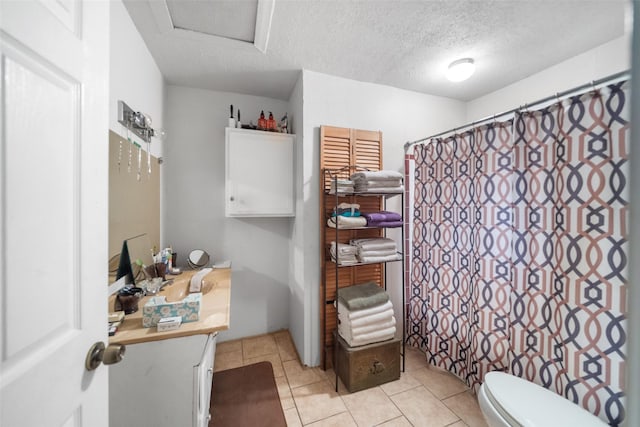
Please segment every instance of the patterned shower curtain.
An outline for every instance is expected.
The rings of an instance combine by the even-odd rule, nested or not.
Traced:
[[[453,372],[476,391],[488,371],[499,370],[533,381],[575,402],[614,426],[624,419],[624,399],[629,192],[628,184],[629,116],[625,102],[628,97],[627,83],[621,82],[577,96],[536,111],[519,111],[510,121],[490,123],[444,139],[434,139],[413,148],[414,168],[411,268],[408,315],[408,342],[425,350],[428,362]]]

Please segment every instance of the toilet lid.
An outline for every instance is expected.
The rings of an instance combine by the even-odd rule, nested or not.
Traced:
[[[490,372],[485,375],[484,385],[490,399],[497,408],[510,422],[514,421],[519,425],[527,427],[540,426],[548,427],[553,426],[566,426],[597,427],[608,426],[602,420],[565,398],[532,382],[501,372]]]

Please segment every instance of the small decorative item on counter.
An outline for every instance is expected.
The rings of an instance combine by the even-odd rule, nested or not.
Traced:
[[[233,105],[230,105],[230,116],[228,120],[228,127],[235,127],[236,123],[235,124],[235,120],[233,116]]]
[[[269,112],[269,117],[267,121],[267,127],[266,125],[267,130],[272,131],[277,131],[277,127],[276,122],[273,116],[273,112]]]
[[[288,128],[288,120],[287,113],[285,113],[285,114],[281,119],[279,124],[279,128],[281,133],[289,133]]]
[[[267,124],[267,120],[266,120],[264,115],[264,111],[262,110],[260,114],[260,118],[258,119],[257,128],[259,130],[266,130],[268,129]]]
[[[236,127],[238,128],[242,128],[242,125],[240,115],[240,111],[238,108],[237,113],[237,120]]]

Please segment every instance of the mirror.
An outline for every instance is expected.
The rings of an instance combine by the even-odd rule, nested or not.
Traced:
[[[190,252],[187,261],[191,268],[198,269],[204,267],[208,264],[210,259],[209,255],[205,250],[197,249]]]
[[[160,248],[160,165],[155,157],[151,156],[151,174],[148,173],[147,152],[141,151],[141,180],[137,180],[138,164],[138,148],[123,137],[113,131],[109,131],[109,237],[108,260],[108,284],[112,284],[116,280],[118,268],[120,264],[120,255],[124,241],[133,240],[129,250],[133,250],[134,256],[139,257],[147,255],[151,257],[150,249],[154,247]],[[138,249],[138,240],[134,240],[145,233],[148,243],[140,244],[143,249]],[[131,165],[128,164],[131,150]]]
[[[145,233],[137,236],[124,240],[122,244],[122,250],[118,257],[119,260],[114,281],[128,275],[129,277],[128,282],[135,284],[145,279],[145,275],[142,269],[144,267],[153,265],[152,248],[148,237]]]

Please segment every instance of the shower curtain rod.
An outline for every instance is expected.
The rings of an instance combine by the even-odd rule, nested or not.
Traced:
[[[524,108],[527,108],[554,100],[554,99],[558,100],[576,92],[580,91],[587,88],[594,88],[599,85],[613,81],[625,77],[630,77],[630,70],[625,70],[597,80],[592,81],[565,91],[540,99],[529,104],[527,103],[516,108],[486,117],[482,119],[438,133],[431,136],[410,142],[406,142],[404,146],[405,153],[413,145],[444,135],[455,132],[461,129],[467,128],[490,120],[494,120],[500,117],[514,113]]]

